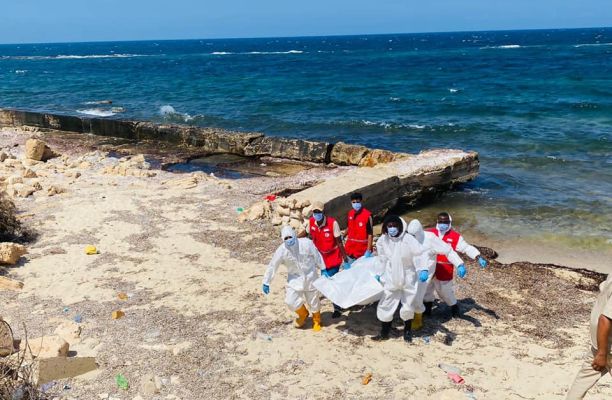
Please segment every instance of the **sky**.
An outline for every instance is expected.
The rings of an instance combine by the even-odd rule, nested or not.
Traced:
[[[355,0],[84,0],[0,0],[0,43],[33,43],[165,39],[186,39],[364,34],[555,28],[612,27],[612,0]]]

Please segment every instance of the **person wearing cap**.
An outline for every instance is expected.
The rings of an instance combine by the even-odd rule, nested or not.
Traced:
[[[330,278],[340,271],[341,266],[346,269],[350,268],[347,255],[343,246],[341,232],[338,222],[333,218],[324,214],[324,204],[318,200],[312,203],[312,215],[309,220],[307,228],[307,232],[316,247],[321,254],[326,267],[322,272],[322,276]],[[331,318],[336,318],[340,317],[342,309],[334,303],[334,311]]]
[[[453,280],[455,267],[445,254],[438,254],[437,256],[435,273],[434,277],[430,282],[424,297],[425,315],[430,315],[435,297],[434,290],[442,300],[451,307],[451,312],[453,317],[459,317],[460,311],[454,292]],[[487,267],[487,262],[480,254],[479,250],[467,243],[461,234],[451,228],[452,218],[448,212],[442,212],[438,214],[436,227],[426,230],[432,232],[446,243],[450,245],[454,251],[464,253],[470,258],[478,260],[479,265],[483,268]],[[467,273],[466,267],[462,264],[457,267],[457,274],[460,278],[464,278]]]
[[[590,330],[591,350],[585,357],[581,368],[577,374],[573,383],[567,394],[566,400],[576,400],[583,399],[589,389],[597,383],[604,375],[609,374],[612,376],[612,274],[609,274],[606,280],[600,284],[600,292],[591,311],[590,320]]]
[[[290,309],[298,315],[294,325],[299,328],[303,327],[309,315],[309,309],[312,314],[313,330],[318,332],[321,328],[320,301],[320,294],[312,284],[319,276],[318,270],[322,270],[325,266],[322,257],[309,238],[298,238],[293,228],[285,225],[281,231],[281,238],[283,242],[276,250],[265,272],[262,284],[262,290],[265,295],[270,294],[270,285],[280,265],[285,265],[287,269],[287,281],[285,302]]]
[[[361,193],[351,193],[351,203],[352,209],[348,212],[345,249],[348,256],[354,260],[363,256],[368,257],[372,257],[373,241],[373,226],[371,212],[362,206],[363,197]]]

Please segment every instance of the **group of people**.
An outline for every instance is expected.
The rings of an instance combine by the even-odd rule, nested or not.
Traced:
[[[424,230],[422,224],[416,219],[407,224],[400,216],[388,215],[383,222],[381,235],[374,246],[374,238],[372,214],[363,205],[363,195],[354,192],[351,196],[351,208],[347,216],[347,225],[344,236],[336,219],[325,214],[324,205],[319,201],[312,204],[312,214],[303,232],[298,235],[292,227],[284,226],[281,231],[282,244],[278,247],[268,266],[263,279],[263,294],[269,294],[270,285],[281,263],[286,266],[288,273],[285,302],[297,315],[295,322],[297,327],[303,327],[311,312],[315,332],[321,330],[320,295],[313,284],[320,276],[330,278],[342,270],[349,270],[353,262],[360,258],[378,256],[382,267],[375,277],[383,287],[384,291],[377,307],[377,317],[381,322],[381,331],[372,340],[385,340],[389,338],[393,316],[400,306],[399,316],[404,322],[404,341],[412,341],[412,331],[421,328],[423,315],[430,315],[436,295],[450,307],[453,316],[459,316],[460,312],[454,292],[453,281],[455,271],[460,278],[464,278],[468,272],[457,252],[461,252],[473,259],[477,259],[481,267],[487,267],[487,262],[476,248],[468,244],[459,233],[452,229],[452,218],[446,211],[438,214],[436,228]],[[335,304],[332,318],[341,317],[343,310]]]

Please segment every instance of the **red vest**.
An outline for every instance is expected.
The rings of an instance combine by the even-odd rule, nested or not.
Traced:
[[[453,279],[454,271],[454,266],[448,259],[445,255],[438,254],[437,257],[437,261],[435,275],[436,278],[441,281],[448,281]],[[453,250],[455,250],[461,235],[457,232],[452,229],[450,229],[441,239],[452,247]],[[439,237],[439,234],[436,228],[431,228],[426,231],[432,232]]]
[[[312,216],[309,221],[310,231],[310,236],[316,248],[318,249],[322,256],[327,269],[339,267],[343,261],[340,250],[336,242],[333,228],[335,221],[333,218],[325,216],[325,225],[319,227]]]
[[[370,220],[371,214],[367,209],[363,208],[358,214],[354,209],[350,210],[348,214],[347,233],[347,239],[345,245],[346,254],[353,258],[358,258],[363,256],[367,250],[368,240],[367,226]]]

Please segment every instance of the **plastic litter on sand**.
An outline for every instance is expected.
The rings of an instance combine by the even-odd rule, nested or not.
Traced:
[[[362,385],[366,385],[369,384],[372,379],[372,373],[366,373],[368,374],[364,375],[361,382],[362,382]]]
[[[128,390],[129,386],[129,382],[128,381],[122,374],[118,374],[115,378],[115,381],[118,387],[124,390]]]
[[[266,334],[262,332],[257,332],[257,338],[266,341],[272,341],[272,336],[268,334]]]
[[[439,369],[440,367],[444,372],[448,373],[451,373],[459,375],[462,373],[461,369],[452,365],[443,363],[438,364]]]

